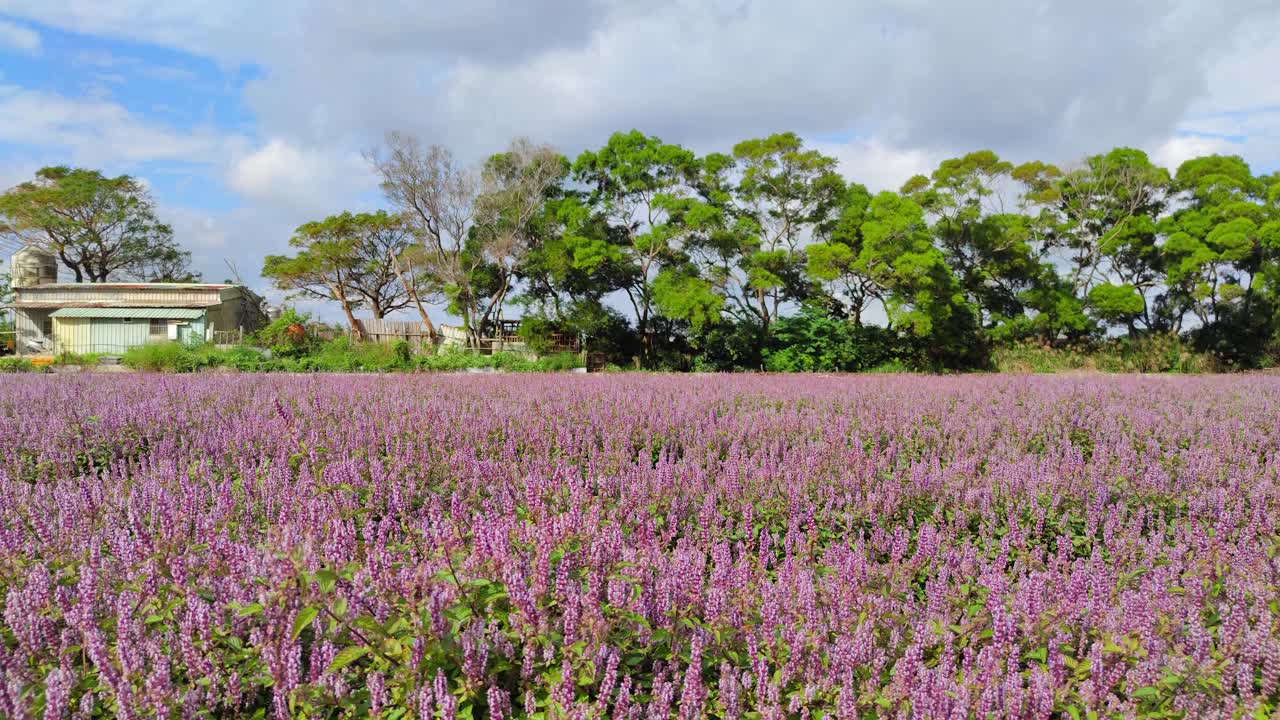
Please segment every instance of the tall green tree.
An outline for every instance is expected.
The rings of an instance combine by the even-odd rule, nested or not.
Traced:
[[[902,191],[917,202],[931,219],[934,238],[960,282],[967,298],[979,314],[980,321],[985,327],[1021,319],[1027,310],[1023,294],[1037,283],[1043,271],[1040,249],[1033,245],[1035,237],[1026,218],[1012,205],[1006,206],[1004,195],[1013,185],[1014,166],[988,149],[945,161],[929,176],[916,176],[906,183]]]
[[[702,273],[725,299],[724,309],[737,319],[756,322],[765,336],[788,302],[805,301],[813,291],[805,246],[830,233],[841,211],[848,191],[836,168],[837,160],[807,148],[795,133],[782,133],[735,144],[732,156],[712,155],[705,159],[700,189],[715,214],[709,213],[697,246]]]
[[[1165,208],[1171,180],[1168,171],[1152,163],[1144,152],[1130,148],[1117,148],[1107,153],[1089,157],[1080,168],[1064,174],[1057,182],[1057,225],[1054,231],[1055,246],[1069,252],[1070,280],[1076,297],[1085,298],[1095,286],[1113,284],[1120,288],[1132,287],[1142,301],[1143,309],[1135,319],[1148,327],[1153,324],[1147,297],[1162,279],[1162,255],[1158,246],[1157,222]],[[1110,296],[1119,297],[1117,290],[1104,291]]]
[[[865,311],[874,303],[885,301],[884,289],[863,264],[863,226],[872,197],[865,187],[852,182],[846,189],[837,220],[820,229],[819,240],[805,247],[806,270],[810,279],[820,287],[826,306],[849,318],[857,327],[862,325]]]
[[[1254,177],[1249,167],[1239,156],[1215,156],[1190,159],[1178,168],[1174,184],[1181,206],[1161,226],[1168,236],[1162,249],[1167,262],[1166,279],[1170,292],[1181,300],[1181,307],[1195,315],[1205,325],[1216,323],[1236,304],[1247,311],[1255,299],[1255,282],[1259,277],[1265,257],[1264,228],[1277,219],[1267,200],[1268,189],[1262,179]]]
[[[265,256],[262,274],[278,288],[291,293],[295,297],[305,297],[338,302],[353,333],[360,339],[365,338],[352,310],[363,301],[356,288],[362,267],[359,240],[349,232],[344,222],[334,217],[323,221],[307,223],[298,228],[289,244],[299,251],[292,256],[272,255]]]
[[[893,192],[881,192],[871,200],[863,227],[864,240],[860,262],[870,277],[885,288],[888,298],[887,307],[890,327],[913,337],[929,362],[940,367],[974,367],[986,364],[985,351],[973,308],[966,300],[960,283],[946,261],[944,254],[933,243],[923,208],[911,199]]]
[[[714,209],[694,196],[692,187],[699,174],[700,163],[691,151],[634,130],[628,133],[615,133],[601,150],[583,152],[573,164],[573,177],[591,190],[587,201],[590,211],[580,210],[576,216],[583,223],[570,227],[576,263],[583,269],[598,269],[606,264],[619,269],[624,279],[620,285],[631,306],[647,360],[653,355],[653,322],[659,301],[674,312],[711,316],[714,310],[700,306],[696,299],[709,297],[703,280],[687,272],[685,244],[714,213]],[[590,233],[586,222],[602,217],[608,225],[606,232]],[[682,296],[687,290],[697,296],[690,303]]]
[[[33,179],[22,183],[0,195],[0,234],[39,246],[53,253],[73,274],[76,282],[105,282],[111,280],[166,281],[192,281],[199,277],[189,269],[190,254],[175,243],[172,228],[158,219],[154,202],[143,184],[130,176],[107,177],[98,171],[58,166],[41,168]]]

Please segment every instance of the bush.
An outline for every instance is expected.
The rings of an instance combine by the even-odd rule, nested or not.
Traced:
[[[1192,345],[1178,335],[1161,333],[1110,339],[1099,342],[1058,347],[1043,343],[1025,342],[997,348],[994,353],[996,371],[1047,373],[1078,371],[1097,371],[1115,373],[1195,373],[1214,372],[1221,369],[1221,362],[1212,354],[1195,350]]]
[[[536,316],[527,316],[522,319],[517,332],[518,336],[533,353],[540,355],[548,353],[553,346],[552,335],[560,330],[551,320]]]
[[[70,365],[89,366],[98,364],[100,358],[104,356],[104,353],[89,353],[81,354],[65,352],[56,356],[54,360],[54,365]]]
[[[24,358],[10,357],[0,357],[0,373],[8,373],[31,372],[34,368],[30,361]]]
[[[730,323],[722,323],[712,326],[692,339],[699,352],[693,359],[692,369],[697,372],[719,372],[726,371],[759,370],[763,364],[761,350],[763,339],[760,326],[755,322],[742,321]]]
[[[890,330],[875,326],[857,326],[846,320],[834,317],[817,308],[805,307],[797,315],[780,319],[775,323],[764,353],[765,368],[774,372],[860,372],[890,363],[903,364],[898,339]]]
[[[187,356],[187,350],[182,344],[174,342],[165,342],[161,343],[151,343],[129,349],[122,357],[122,363],[128,367],[138,370],[157,372],[188,372],[191,368]]]
[[[287,308],[282,312],[281,316],[256,333],[254,339],[260,345],[271,350],[273,357],[298,357],[311,351],[320,343],[310,326],[310,315],[298,312],[292,308]]]
[[[417,358],[416,365],[420,370],[440,372],[454,372],[472,369],[490,368],[511,372],[552,372],[565,371],[583,366],[581,355],[574,353],[558,353],[534,360],[523,354],[512,352],[499,352],[488,356],[458,348],[450,348],[438,353]]]

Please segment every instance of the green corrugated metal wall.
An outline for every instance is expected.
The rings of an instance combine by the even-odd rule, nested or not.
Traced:
[[[68,352],[78,354],[98,353],[105,354],[121,354],[130,348],[145,344],[151,340],[149,320],[145,319],[101,318],[54,318],[54,325],[57,353]],[[179,326],[178,340],[184,342],[195,342],[204,340],[206,321],[202,318],[182,322]],[[162,340],[168,341],[167,334]]]

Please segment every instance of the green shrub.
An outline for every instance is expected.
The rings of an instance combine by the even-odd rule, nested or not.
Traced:
[[[385,372],[413,369],[414,363],[411,351],[407,343],[401,341],[391,344],[354,342],[344,336],[324,343],[311,354],[297,358],[301,363],[302,371],[339,372]]]
[[[580,354],[569,352],[563,352],[550,355],[540,358],[536,363],[538,371],[549,372],[559,372],[571,370],[584,366],[583,358]]]
[[[547,353],[553,345],[552,335],[558,331],[557,325],[550,320],[536,316],[527,316],[522,319],[517,332],[518,336],[533,353],[541,355]]]
[[[185,346],[175,342],[163,342],[159,343],[151,343],[129,349],[122,357],[122,363],[128,367],[138,370],[157,372],[185,372],[189,370]]]
[[[55,365],[70,365],[89,366],[98,364],[100,358],[106,354],[102,353],[90,353],[80,354],[67,352],[63,352],[55,357],[54,362]]]
[[[1196,351],[1187,341],[1175,334],[1149,334],[1134,337],[1115,338],[1089,344],[1058,346],[1032,342],[1018,343],[997,348],[993,353],[996,369],[1001,372],[1023,372],[1046,373],[1077,371],[1097,371],[1115,373],[1191,373],[1215,372],[1221,369],[1219,361],[1210,353]]]
[[[286,308],[277,319],[255,333],[254,341],[260,345],[271,350],[273,357],[297,357],[310,353],[320,342],[312,330],[310,314],[299,313],[293,308]]]
[[[417,366],[420,370],[441,372],[458,371],[476,367],[486,367],[483,363],[486,356],[456,348],[447,348],[433,354],[417,357]]]
[[[434,354],[416,358],[416,367],[424,371],[445,372],[455,372],[471,369],[492,368],[508,372],[552,372],[565,371],[584,366],[581,355],[569,352],[554,354],[534,360],[524,354],[513,352],[501,352],[485,355],[458,348],[450,348]]]
[[[34,368],[30,361],[24,358],[12,357],[0,357],[0,373],[8,373],[31,372]]]
[[[897,338],[890,330],[875,326],[859,326],[840,318],[833,317],[818,308],[805,307],[797,315],[780,319],[774,324],[764,355],[765,369],[775,372],[860,372],[889,363],[902,363]]]

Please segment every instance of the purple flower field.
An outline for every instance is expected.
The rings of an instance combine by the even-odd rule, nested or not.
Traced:
[[[563,376],[94,376],[7,376],[0,383],[0,716],[8,718],[120,717],[663,718],[1268,717],[1280,704],[1280,377]]]

